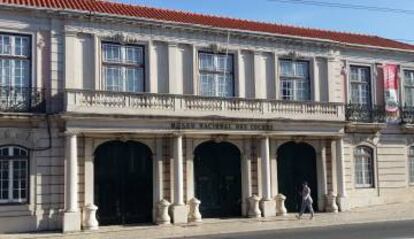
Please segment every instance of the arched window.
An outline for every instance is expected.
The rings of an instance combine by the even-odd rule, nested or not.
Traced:
[[[409,182],[410,184],[414,184],[414,146],[411,146],[409,149],[408,159],[409,175]]]
[[[23,203],[27,202],[28,190],[28,159],[29,157],[28,152],[26,149],[16,146],[4,146],[0,148],[0,203]]]
[[[355,179],[356,187],[361,188],[373,187],[374,185],[373,161],[373,151],[371,148],[364,146],[360,146],[355,149],[354,155],[355,173]]]

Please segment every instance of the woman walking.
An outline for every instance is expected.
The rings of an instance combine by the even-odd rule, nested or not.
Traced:
[[[308,209],[310,213],[311,214],[310,219],[313,219],[314,217],[314,212],[312,204],[313,204],[313,200],[311,196],[311,190],[309,187],[307,182],[306,181],[302,183],[302,189],[300,193],[301,195],[301,199],[302,199],[300,212],[298,216],[296,217],[299,219],[301,219],[301,217],[305,212],[306,209]]]

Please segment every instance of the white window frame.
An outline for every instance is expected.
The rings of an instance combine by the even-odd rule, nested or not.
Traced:
[[[111,42],[104,41],[100,43],[101,54],[101,58],[102,86],[103,90],[108,90],[107,85],[107,80],[105,70],[105,68],[111,68],[111,67],[115,68],[120,69],[121,76],[119,80],[121,81],[120,88],[119,90],[113,90],[111,91],[122,92],[140,93],[145,92],[146,86],[146,67],[145,46],[136,44],[136,45],[127,44],[123,44]],[[127,69],[136,69],[142,72],[141,86],[139,86],[137,91],[129,91],[127,84]],[[107,46],[113,46],[120,47],[120,62],[109,61],[105,61],[105,52],[103,48]],[[126,50],[128,47],[137,48],[141,50],[142,58],[137,60],[139,61],[136,63],[123,61],[126,59]]]
[[[12,66],[9,67],[14,70],[11,70],[9,77],[11,81],[6,82],[7,79],[1,79],[2,75],[5,75],[5,72],[0,72],[0,86],[4,87],[17,88],[17,87],[24,88],[30,88],[31,86],[32,56],[31,39],[33,38],[29,35],[22,34],[8,33],[0,32],[0,38],[3,43],[5,37],[9,37],[10,46],[9,53],[2,53],[6,50],[4,45],[0,45],[0,60],[4,59],[13,60],[15,61],[11,61]],[[22,84],[16,86],[15,78],[16,60],[27,61],[27,80],[26,85]],[[26,47],[27,55],[21,54],[16,54],[15,39],[20,37],[21,39],[26,38],[27,40],[27,45]],[[0,64],[2,64],[2,61],[0,61]],[[2,69],[5,71],[5,68]]]
[[[368,98],[368,105],[366,106],[370,106],[374,105],[373,98],[375,94],[374,89],[374,83],[373,79],[374,77],[373,73],[373,69],[371,65],[355,63],[353,63],[348,66],[348,72],[347,76],[349,84],[348,97],[348,101],[352,104],[360,105],[364,105],[361,101],[362,96],[362,92],[360,89],[359,95],[358,102],[354,102],[352,98],[352,85],[354,84],[358,84],[356,85],[360,86],[365,84],[360,82],[362,81],[353,81],[352,78],[352,68],[355,68],[354,67],[359,69],[364,68],[369,70],[369,79],[367,85],[368,83],[368,91],[367,91],[369,94],[367,100]],[[361,77],[360,70],[357,77],[359,78]]]
[[[375,162],[374,149],[371,147],[364,145],[360,145],[354,148],[353,156],[354,155],[353,159],[354,167],[354,180],[355,186],[357,189],[362,188],[374,188],[376,183],[375,178]],[[358,165],[360,165],[361,166],[360,170],[362,171],[362,182],[364,183],[358,183],[358,181],[357,176],[358,178],[357,169]],[[358,150],[362,148],[363,149],[368,149],[368,154],[367,152],[361,153]],[[368,176],[366,172],[369,170],[371,176],[370,180],[366,180]],[[358,164],[358,160],[363,160],[360,164]],[[364,160],[369,160],[368,162],[364,162]],[[365,168],[364,166],[367,166],[367,164],[369,168]],[[362,158],[357,158],[360,157]]]
[[[29,159],[29,152],[24,148],[17,146],[2,146],[0,149],[2,151],[4,150],[8,151],[8,155],[2,155],[0,158],[0,162],[8,162],[8,189],[7,187],[8,195],[8,199],[0,199],[0,204],[22,204],[27,203],[30,196],[29,187],[30,189],[29,174],[30,170]],[[18,162],[26,162],[25,173],[25,178],[23,179],[25,182],[25,188],[18,187],[17,189],[14,186],[14,164]],[[21,193],[20,189],[25,189],[25,197],[18,196],[17,198],[14,198],[13,191],[18,190],[19,195]],[[16,149],[20,151],[25,152],[25,155],[21,155],[17,156],[14,155],[14,150]],[[2,178],[0,178],[0,193],[4,192],[3,191],[2,184],[3,183]],[[1,172],[0,170],[0,177],[2,177]]]
[[[414,145],[408,147],[407,157],[408,171],[408,181],[409,185],[414,185]]]
[[[407,102],[406,87],[411,88],[414,92],[414,84],[409,86],[407,86],[406,81],[405,72],[408,71],[413,72],[414,74],[414,69],[412,68],[404,68],[402,69],[401,70],[402,79],[401,84],[401,88],[400,93],[401,91],[402,104],[403,108],[405,106],[410,107],[414,107],[414,100],[412,105],[408,105]],[[414,98],[414,93],[413,96]]]
[[[279,85],[276,87],[279,87],[278,93],[281,100],[296,101],[311,101],[312,99],[312,91],[311,72],[311,68],[313,65],[311,61],[307,60],[301,60],[303,59],[298,60],[288,59],[282,58],[278,60],[278,73],[279,71],[278,79]],[[282,75],[282,65],[281,67],[282,62],[292,62],[290,63],[298,62],[302,62],[307,64],[307,76],[305,77],[287,76]],[[298,99],[297,92],[298,85],[298,81],[307,81],[307,99]],[[283,90],[283,86],[284,82],[290,82],[288,83],[292,85],[291,92],[292,90],[292,99],[284,99]]]
[[[236,87],[234,67],[235,63],[235,58],[233,53],[224,54],[222,53],[214,53],[206,51],[198,51],[198,68],[199,82],[198,91],[200,96],[215,97],[228,97],[230,98],[235,97],[235,87]],[[220,89],[219,79],[218,76],[223,76],[230,75],[231,77],[231,93],[227,96],[218,94],[221,92]],[[204,73],[211,77],[215,87],[213,91],[214,95],[208,95],[202,94],[203,90],[203,85],[201,77]],[[216,69],[211,70],[202,69],[201,64],[202,55],[209,55],[213,56],[213,68]],[[214,66],[216,65],[216,61],[219,59],[218,56],[227,56],[227,59],[231,59],[231,67],[227,68],[227,64],[226,63],[224,69],[217,69]]]

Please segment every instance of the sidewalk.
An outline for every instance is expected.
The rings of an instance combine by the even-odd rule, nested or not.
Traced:
[[[200,224],[175,225],[161,226],[150,225],[138,226],[117,226],[103,227],[94,232],[83,232],[66,234],[58,233],[36,233],[0,235],[0,239],[47,238],[78,239],[78,238],[93,239],[124,239],[141,238],[145,239],[154,238],[160,238],[183,237],[190,238],[196,236],[212,234],[220,234],[240,232],[247,232],[269,230],[327,226],[334,225],[353,224],[386,221],[409,220],[414,220],[414,202],[401,204],[393,204],[364,208],[354,209],[350,211],[338,214],[328,213],[323,213],[317,214],[314,220],[308,220],[308,214],[300,221],[296,219],[294,214],[290,214],[285,217],[280,217],[252,219],[245,218],[231,219],[206,219]]]

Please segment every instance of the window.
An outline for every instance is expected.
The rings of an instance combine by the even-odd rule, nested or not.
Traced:
[[[4,147],[0,147],[0,203],[23,203],[27,202],[28,190],[28,152],[24,149],[19,147],[13,146],[8,146]]]
[[[353,104],[364,105],[371,105],[371,85],[370,87],[371,77],[370,69],[369,67],[359,66],[351,66],[350,69],[351,99],[351,103]]]
[[[283,100],[295,100],[299,101],[310,100],[310,90],[309,67],[309,63],[305,61],[281,60],[280,63],[280,72],[281,70],[280,82],[281,96]]]
[[[233,62],[233,56],[231,55],[218,54],[206,53],[199,53],[199,60],[200,82],[200,94],[204,96],[230,97],[234,97],[234,85]]]
[[[0,101],[5,104],[12,100],[16,103],[16,100],[23,99],[24,94],[30,86],[30,37],[26,36],[0,33]]]
[[[414,184],[414,146],[413,146],[409,148],[408,160],[409,176],[409,182],[410,184]]]
[[[110,43],[102,43],[103,57],[103,81],[105,90],[111,91],[134,92],[144,92],[144,48],[141,46],[126,46]]]
[[[405,101],[405,105],[410,107],[414,107],[414,70],[404,70],[404,85]]]
[[[355,149],[354,155],[355,159],[355,175],[356,187],[361,188],[369,187],[373,187],[374,185],[373,168],[373,152],[371,148],[363,146],[360,146]]]

